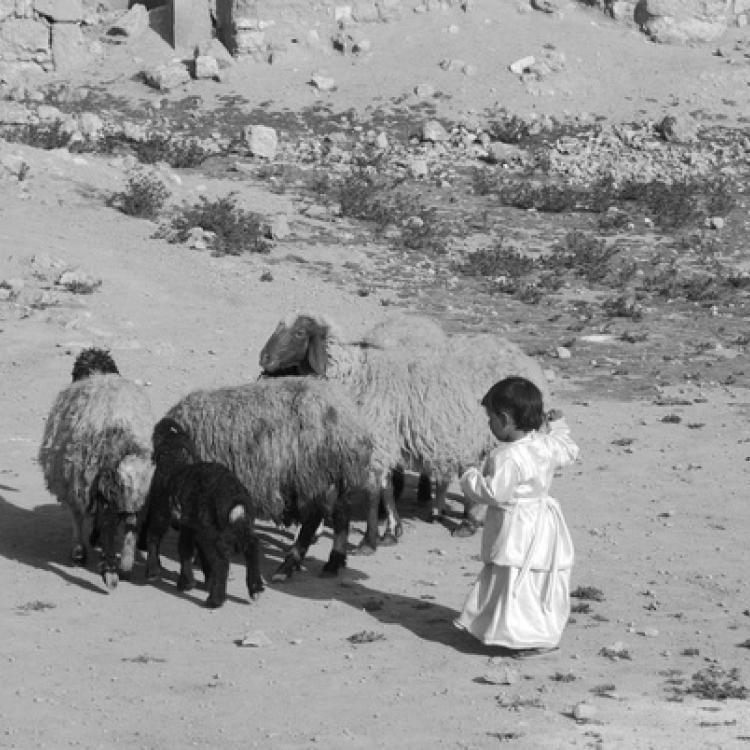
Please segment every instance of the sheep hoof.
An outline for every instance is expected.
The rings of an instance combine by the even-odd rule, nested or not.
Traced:
[[[86,562],[87,558],[87,554],[86,549],[82,544],[78,544],[73,547],[71,554],[71,558],[74,564],[83,566]]]
[[[321,573],[321,577],[335,577],[339,572],[342,569],[346,566],[346,555],[333,549],[327,562],[323,567]]]
[[[108,591],[113,591],[117,587],[119,579],[116,571],[112,570],[105,570],[102,574],[103,580]]]
[[[196,582],[194,579],[190,579],[186,577],[181,574],[178,578],[177,584],[177,589],[180,591],[190,591],[196,587]]]
[[[399,543],[395,534],[391,532],[387,532],[379,538],[379,543],[384,546],[393,546]]]
[[[477,527],[473,522],[464,520],[452,533],[452,536],[463,538],[467,538],[472,536],[476,533]]]
[[[401,522],[399,521],[395,526],[394,532],[396,539],[399,539],[403,534],[403,526]]]
[[[376,554],[376,546],[366,542],[364,538],[361,543],[350,552],[354,555],[365,556],[370,556]]]
[[[211,596],[204,602],[204,606],[211,609],[215,609],[221,607],[223,603],[223,601],[215,598]]]

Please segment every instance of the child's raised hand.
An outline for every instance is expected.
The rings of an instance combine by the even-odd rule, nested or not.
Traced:
[[[547,421],[551,422],[563,418],[563,414],[562,410],[556,409],[550,409],[546,415]]]

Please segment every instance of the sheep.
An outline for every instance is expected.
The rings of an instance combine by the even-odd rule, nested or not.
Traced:
[[[447,356],[448,338],[436,323],[421,317],[391,320],[377,326],[361,341],[345,343],[325,319],[312,315],[301,314],[280,322],[260,353],[260,367],[267,376],[282,372],[325,377],[343,384],[349,391],[372,432],[375,445],[373,471],[380,481],[388,511],[386,533],[397,537],[400,524],[393,500],[392,468],[400,466],[434,474],[440,487],[447,487],[449,480],[467,464],[476,462],[491,445],[485,416],[478,402],[480,395],[467,379],[458,363]],[[368,526],[360,551],[371,554],[377,546],[377,502],[370,501],[368,508]]]
[[[179,590],[186,591],[196,587],[193,571],[193,557],[197,545],[209,595],[204,604],[213,609],[222,606],[226,598],[226,588],[232,551],[237,546],[245,557],[247,590],[251,599],[264,590],[260,571],[261,557],[258,538],[253,528],[254,504],[245,488],[233,473],[223,465],[215,462],[199,462],[180,466],[171,472],[164,488],[172,521],[178,524],[180,531],[178,546],[180,562],[180,573],[177,584]],[[178,443],[180,435],[176,432]]]
[[[90,347],[81,351],[75,360],[72,372],[72,381],[76,382],[90,376],[95,372],[101,373],[120,374],[117,366],[110,354],[109,351],[94,347]]]
[[[120,525],[124,524],[125,532],[120,552],[120,572],[129,574],[134,563],[135,529],[152,474],[150,436],[154,421],[149,399],[143,388],[112,372],[101,373],[89,364],[91,350],[84,350],[74,366],[74,375],[89,371],[58,394],[47,417],[38,457],[47,488],[71,512],[72,540],[71,557],[75,564],[86,564],[87,553],[83,538],[83,523],[88,516],[95,520],[90,543],[94,544],[100,531],[103,536],[101,573],[108,590],[112,590],[118,583],[116,540]]]
[[[303,378],[288,377],[211,390],[199,390],[189,394],[171,408],[160,423],[161,427],[172,425],[186,436],[200,461],[223,463],[242,483],[252,499],[253,516],[288,525],[301,523],[297,538],[273,577],[275,581],[288,580],[304,558],[322,520],[331,517],[334,534],[333,548],[322,575],[336,575],[346,564],[352,493],[366,486],[372,451],[371,439],[347,393],[335,384]],[[153,576],[159,572],[158,547],[149,540],[147,574]],[[148,504],[163,504],[153,484]],[[160,475],[159,460],[162,453],[156,440],[154,448],[157,458],[155,482]],[[159,536],[159,527],[152,533],[150,529],[147,536]]]

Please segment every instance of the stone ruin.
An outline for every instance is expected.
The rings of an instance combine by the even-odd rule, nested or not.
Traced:
[[[205,51],[208,46],[214,59],[219,39],[224,53],[270,63],[296,42],[315,44],[315,18],[322,16],[341,26],[389,20],[402,12],[421,12],[457,6],[468,11],[474,6],[473,0],[0,0],[0,84],[28,73],[52,72],[63,75],[84,68],[106,52],[105,44],[150,28],[172,46],[176,54],[190,59],[209,58]],[[668,43],[703,43],[718,40],[730,26],[745,27],[750,19],[750,0],[519,0],[530,7],[550,13],[564,12],[578,2],[597,7],[617,21],[638,27],[656,41]],[[110,28],[104,37],[101,33],[102,24]],[[513,3],[509,3],[509,12],[514,12]],[[208,65],[209,75],[216,65]]]

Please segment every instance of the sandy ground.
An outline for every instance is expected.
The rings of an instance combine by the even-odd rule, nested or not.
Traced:
[[[191,388],[242,382],[257,376],[258,351],[280,317],[295,308],[325,312],[355,334],[386,313],[377,300],[328,283],[307,265],[280,262],[289,253],[304,251],[304,240],[288,239],[266,257],[220,258],[152,238],[154,225],[106,208],[101,197],[124,183],[122,169],[101,157],[27,152],[31,176],[23,184],[0,180],[0,276],[24,278],[29,293],[45,285],[33,275],[32,257],[58,259],[103,279],[102,288],[90,296],[54,294],[55,305],[38,298],[23,311],[8,304],[0,316],[0,579],[4,584],[0,621],[0,748],[63,748],[434,748],[742,748],[750,745],[750,710],[747,700],[709,700],[685,693],[699,669],[739,669],[745,685],[750,676],[750,599],[747,549],[750,397],[741,382],[730,387],[665,385],[665,402],[604,400],[574,378],[555,379],[552,404],[565,410],[583,458],[554,483],[578,551],[572,586],[597,586],[605,598],[572,617],[558,651],[524,660],[481,646],[451,625],[479,566],[479,538],[453,539],[443,526],[425,523],[423,510],[408,496],[402,506],[406,531],[400,543],[369,557],[353,557],[338,580],[317,577],[331,544],[324,534],[292,582],[272,585],[254,602],[248,603],[242,569],[234,564],[229,599],[218,612],[200,607],[205,591],[176,592],[175,539],[166,544],[164,581],[146,585],[142,563],[111,595],[106,593],[92,561],[87,569],[70,566],[68,517],[44,488],[36,457],[45,417],[56,392],[68,382],[74,353],[89,343],[108,346],[125,376],[147,383],[157,415]],[[665,107],[670,93],[687,105],[737,117],[739,108],[721,102],[747,89],[748,68],[728,68],[707,50],[657,47],[589,12],[574,9],[562,19],[515,13],[512,2],[502,4],[512,24],[480,2],[474,15],[406,17],[400,25],[373,26],[373,60],[362,65],[327,57],[324,65],[340,81],[336,109],[402,93],[425,76],[429,48],[435,77],[435,49],[445,39],[480,58],[478,76],[456,83],[451,106],[483,108],[491,90],[512,109],[585,110],[616,118]],[[566,50],[573,69],[555,86],[569,95],[532,96],[501,75],[500,62],[531,52],[551,40]],[[279,106],[309,104],[302,80],[311,66],[239,67],[226,84],[202,84],[206,97],[239,91],[251,101],[261,86],[273,87]],[[246,188],[259,211],[295,212],[294,198]],[[262,525],[268,577],[290,535]],[[333,263],[343,264],[362,248],[337,245],[322,250]],[[184,197],[197,195],[202,176],[190,173],[175,189]],[[144,95],[123,77],[121,94]],[[571,711],[583,701],[585,718],[576,720]],[[456,22],[461,33],[448,34],[443,27]],[[358,523],[349,541],[356,543],[363,525]],[[237,645],[248,635],[258,647]],[[364,644],[348,638],[365,632]],[[260,279],[271,268],[273,283]]]

